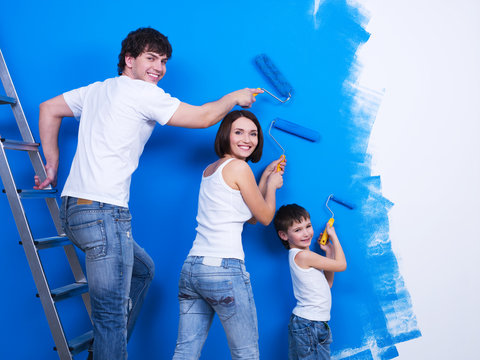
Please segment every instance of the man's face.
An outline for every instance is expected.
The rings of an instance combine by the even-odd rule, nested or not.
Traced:
[[[160,55],[154,52],[147,51],[134,58],[128,55],[125,58],[126,65],[123,74],[128,76],[133,79],[142,80],[156,85],[162,79],[166,72],[167,55]]]

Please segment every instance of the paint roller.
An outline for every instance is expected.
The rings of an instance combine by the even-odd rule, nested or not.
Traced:
[[[328,205],[329,200],[331,200],[353,211],[354,207],[354,206],[336,197],[332,194],[331,193],[327,199],[327,200],[325,205],[330,212],[331,212],[332,216],[328,221],[326,226],[321,237],[320,242],[321,245],[325,245],[327,243],[328,235],[326,229],[327,231],[327,226],[333,226],[334,220],[334,214],[333,212]]]
[[[259,70],[271,84],[275,89],[280,96],[284,98],[283,100],[276,96],[271,92],[263,88],[259,88],[280,102],[284,103],[290,100],[293,94],[293,88],[274,64],[270,58],[265,54],[260,54],[255,57],[254,61],[256,65]]]
[[[320,138],[320,134],[316,131],[283,119],[277,118],[270,123],[269,134],[276,143],[282,150],[282,156],[285,160],[285,151],[284,149],[271,133],[272,128],[276,128],[292,135],[294,135],[312,142],[317,142]],[[277,166],[277,172],[280,171],[280,163]]]

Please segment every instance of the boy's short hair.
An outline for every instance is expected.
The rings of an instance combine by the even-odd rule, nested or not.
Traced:
[[[310,215],[306,209],[296,204],[287,204],[289,205],[284,205],[279,208],[276,213],[273,220],[274,226],[278,237],[278,232],[281,231],[287,233],[289,228],[295,223],[310,219]],[[284,240],[279,237],[283,244],[286,249],[290,249],[288,241]]]
[[[172,54],[172,48],[168,38],[158,31],[149,27],[141,28],[130,32],[122,42],[122,47],[119,55],[118,70],[118,75],[121,75],[126,65],[124,56],[129,55],[136,58],[144,52],[148,51],[156,53],[160,55],[166,55],[168,60]]]
[[[256,116],[251,112],[247,110],[234,110],[227,114],[222,121],[217,132],[214,146],[216,154],[221,158],[226,154],[231,154],[230,134],[232,125],[234,121],[241,117],[247,118],[253,122],[257,128],[257,134],[258,142],[256,147],[250,156],[246,158],[247,163],[250,159],[254,163],[258,162],[261,158],[263,149],[263,133],[259,122]]]

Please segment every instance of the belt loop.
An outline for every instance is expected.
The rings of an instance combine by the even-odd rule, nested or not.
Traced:
[[[104,204],[103,202],[99,202],[99,207],[102,208],[103,208]]]
[[[227,258],[223,258],[222,261],[222,265],[224,269],[228,269],[229,265],[228,267],[229,264],[228,263],[229,259]]]

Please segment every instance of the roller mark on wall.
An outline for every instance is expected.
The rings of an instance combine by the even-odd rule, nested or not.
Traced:
[[[354,201],[359,205],[357,218],[358,230],[353,249],[351,244],[348,252],[349,268],[345,274],[346,278],[340,289],[334,289],[334,306],[332,315],[334,334],[334,342],[332,346],[332,359],[361,360],[365,359],[380,360],[393,359],[399,355],[395,344],[417,338],[421,335],[412,306],[410,295],[399,270],[397,259],[391,245],[388,213],[394,204],[382,195],[381,180],[380,176],[371,176],[371,155],[367,153],[370,136],[378,109],[381,104],[383,92],[369,89],[358,83],[358,75],[361,71],[361,65],[355,55],[350,66],[350,72],[343,85],[344,98],[342,112],[348,123],[345,127],[352,162],[346,165],[352,168],[351,176],[352,180],[351,193],[356,195]],[[350,45],[357,51],[366,41],[362,41],[362,37],[352,31],[349,35]],[[364,16],[365,11],[359,9],[357,17],[352,16],[360,27],[367,22]],[[328,17],[321,12],[323,7],[320,1],[315,1],[316,17]],[[349,6],[359,6],[350,1]],[[327,1],[325,7],[333,5]],[[328,15],[334,13],[330,7]]]

